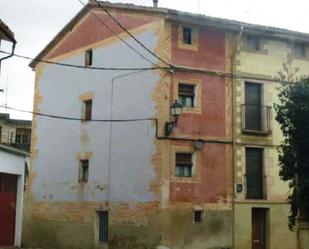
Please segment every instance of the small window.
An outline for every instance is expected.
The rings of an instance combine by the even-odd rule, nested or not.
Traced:
[[[10,142],[11,144],[14,143],[14,133],[12,131],[10,134]]]
[[[88,67],[86,66],[91,66],[93,62],[93,51],[94,50],[90,49],[86,51],[85,54],[85,66]]]
[[[108,211],[100,211],[98,212],[99,224],[99,242],[108,242]]]
[[[252,50],[256,50],[256,51],[260,50],[260,38],[258,36],[254,36],[248,35],[246,39],[247,47]]]
[[[197,223],[203,222],[202,221],[202,213],[204,213],[200,210],[195,210],[194,213],[194,222]]]
[[[89,173],[89,160],[80,160],[80,168],[79,181],[82,182],[86,182],[88,181]]]
[[[182,31],[183,35],[183,43],[185,44],[192,45],[192,29],[187,27],[183,27]]]
[[[306,56],[306,44],[302,43],[296,43],[295,46],[295,55],[300,58],[305,58]]]
[[[91,100],[86,100],[82,103],[84,103],[84,120],[86,120],[87,121],[92,119],[92,100],[90,99]]]
[[[178,89],[178,99],[180,103],[181,103],[183,107],[194,107],[195,95],[195,87],[194,85],[186,84],[179,84]]]
[[[193,165],[192,160],[192,154],[190,153],[176,153],[176,161],[175,176],[182,177],[191,177],[192,175],[192,169]]]

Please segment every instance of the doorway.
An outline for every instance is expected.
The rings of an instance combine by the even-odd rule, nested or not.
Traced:
[[[252,208],[252,249],[267,249],[267,224],[268,208]]]
[[[13,175],[0,173],[0,246],[10,246],[14,245],[15,235],[15,224],[16,210],[17,188],[17,176]]]

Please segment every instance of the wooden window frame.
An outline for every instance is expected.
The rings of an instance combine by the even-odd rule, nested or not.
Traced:
[[[178,32],[178,48],[186,50],[197,51],[199,50],[199,29],[196,27],[195,27],[188,25],[179,25]],[[184,42],[184,29],[190,29],[191,31],[191,44],[188,44]]]
[[[176,152],[175,157],[175,177],[192,177],[193,173],[193,154],[190,152]],[[176,157],[183,155],[181,156],[187,155],[185,156],[190,155],[190,160],[186,161],[187,160],[182,160]],[[182,174],[181,174],[176,173],[178,172],[177,168],[178,168],[181,167],[183,171]],[[189,173],[187,176],[185,173],[185,169],[189,169]]]
[[[194,106],[192,107],[183,107],[183,113],[201,114],[202,110],[201,106],[202,104],[202,95],[201,90],[202,92],[201,85],[201,80],[197,79],[175,79],[174,82],[173,100],[178,100],[179,102],[179,85],[181,84],[185,84],[194,86]]]
[[[90,121],[92,118],[92,104],[93,106],[92,101],[93,103],[92,99],[87,99],[89,100],[85,100],[83,101],[84,107],[84,121]]]
[[[199,183],[201,180],[201,173],[200,175],[201,167],[201,155],[200,151],[196,151],[192,145],[186,143],[182,145],[173,145],[171,146],[170,155],[171,160],[170,163],[170,169],[169,173],[170,177],[170,180],[174,182],[195,183]],[[192,176],[190,177],[180,177],[176,176],[175,172],[176,168],[176,153],[191,153],[192,155],[192,164],[193,162],[192,169]]]
[[[193,108],[194,108],[196,104],[195,99],[195,85],[191,84],[185,83],[180,82],[178,86],[178,98],[179,102],[184,106],[182,107]],[[182,100],[183,98],[187,99],[188,97],[191,101],[191,105],[185,105]],[[191,90],[191,89],[188,88],[192,88],[192,93]]]
[[[79,182],[83,182],[84,183],[88,182],[89,178],[89,159],[80,159],[79,164]],[[87,169],[85,172],[85,168]]]
[[[85,51],[85,66],[88,67],[92,66],[93,64],[93,49],[91,48]]]
[[[244,160],[245,166],[244,164],[245,172],[246,172],[244,176],[245,178],[245,182],[246,182],[244,190],[245,190],[245,199],[248,200],[267,200],[267,184],[265,172],[265,148],[261,147],[256,147],[246,146],[244,149],[245,155]],[[260,150],[261,152],[261,193],[261,197],[248,197],[247,176],[247,149],[251,149]]]

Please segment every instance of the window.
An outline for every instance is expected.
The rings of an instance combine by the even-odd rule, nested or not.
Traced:
[[[202,221],[202,213],[204,213],[200,210],[195,210],[194,213],[194,222],[197,223],[203,222]]]
[[[10,143],[13,144],[14,142],[14,133],[12,131],[10,134]]]
[[[90,99],[91,100],[87,100],[83,101],[84,105],[84,120],[91,120],[92,116],[92,100]]]
[[[2,126],[0,126],[0,144],[2,141]]]
[[[195,86],[193,85],[180,83],[178,87],[178,99],[180,103],[181,103],[183,107],[194,107],[195,97]]]
[[[187,27],[183,27],[182,31],[183,37],[183,43],[186,44],[191,45],[192,43],[192,29]]]
[[[246,148],[246,198],[251,199],[261,199],[265,198],[264,194],[264,190],[263,163],[263,149],[259,148]]]
[[[304,43],[295,43],[295,55],[300,58],[305,58],[306,56],[306,44]]]
[[[88,181],[89,173],[89,160],[87,159],[85,160],[80,160],[80,166],[79,181],[82,182],[86,182]]]
[[[247,48],[249,48],[251,50],[256,50],[256,51],[260,50],[260,38],[258,36],[254,36],[250,35],[246,37],[246,42]]]
[[[30,142],[31,130],[29,129],[20,128],[16,128],[15,143],[18,144],[29,144]]]
[[[192,169],[193,165],[192,160],[192,154],[190,153],[176,153],[176,161],[175,176],[182,177],[191,177],[192,175]]]
[[[108,242],[108,211],[100,211],[98,212],[99,224],[99,242]]]
[[[85,54],[85,66],[91,66],[93,62],[93,51],[94,50],[90,49],[86,51]]]

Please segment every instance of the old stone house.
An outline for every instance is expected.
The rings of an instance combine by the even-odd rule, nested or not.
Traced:
[[[53,117],[34,115],[32,124],[30,190],[27,195],[25,227],[23,240],[26,245],[84,248],[104,247],[115,248],[155,248],[161,245],[171,248],[187,248],[288,249],[297,248],[297,233],[290,232],[287,225],[288,207],[287,200],[288,186],[279,180],[276,150],[281,138],[280,130],[273,118],[271,105],[276,101],[276,73],[289,58],[294,66],[300,66],[300,73],[308,73],[308,49],[309,35],[291,31],[192,14],[163,8],[90,1],[56,36],[29,65],[36,71],[34,111],[52,115]],[[182,114],[177,116],[177,102],[182,104]],[[55,64],[39,62],[47,59]]]

